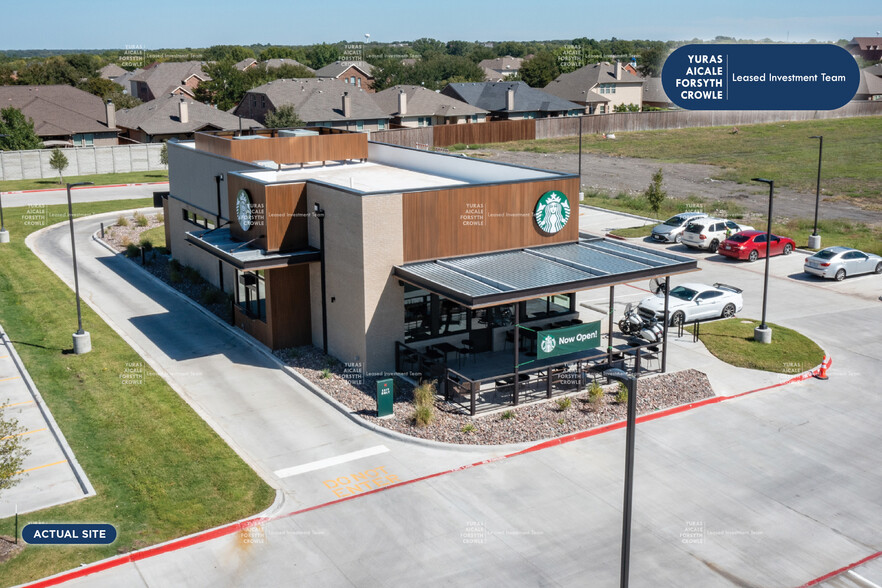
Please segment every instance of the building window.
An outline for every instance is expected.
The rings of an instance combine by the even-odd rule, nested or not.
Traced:
[[[478,122],[478,116],[477,114],[473,114],[471,118],[471,122],[475,123]]]
[[[571,294],[559,294],[557,295],[529,300],[524,303],[525,307],[522,316],[526,316],[525,320],[538,319],[542,319],[567,314],[575,311],[575,296]]]
[[[386,126],[386,124],[384,120],[377,120],[378,130],[385,130]]]
[[[616,94],[616,85],[611,83],[605,83],[599,85],[599,94]]]
[[[361,85],[361,80],[359,77],[356,81],[356,84],[360,89]]]
[[[266,98],[263,94],[261,97],[261,108],[266,108]]]
[[[364,128],[364,121],[359,120],[359,121],[356,122],[356,130],[358,131],[362,131]]]
[[[404,302],[405,306],[405,342],[410,342],[446,336],[468,331],[468,322],[469,314],[467,309],[427,291],[405,284]]]
[[[85,137],[85,146],[89,147],[94,145],[94,135],[92,134],[87,134],[83,137]]]
[[[188,222],[205,229],[214,229],[216,226],[215,222],[186,209],[183,209],[183,219]]]
[[[264,270],[242,272],[237,269],[237,297],[236,302],[240,308],[248,317],[266,322],[265,276]]]
[[[356,80],[355,76],[351,76],[349,82],[351,85],[355,85],[356,82],[354,81]]]
[[[255,108],[257,107],[257,97],[254,95],[252,95],[252,107]]]

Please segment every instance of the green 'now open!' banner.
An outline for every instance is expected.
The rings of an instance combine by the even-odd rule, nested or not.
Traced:
[[[584,351],[600,347],[600,341],[601,321],[595,321],[590,323],[550,330],[537,331],[537,360]]]

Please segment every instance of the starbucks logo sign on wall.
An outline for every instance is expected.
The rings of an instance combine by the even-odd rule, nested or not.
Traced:
[[[236,204],[236,213],[237,219],[243,231],[248,231],[252,225],[252,203],[248,190],[242,189],[237,193]]]
[[[555,338],[549,334],[542,340],[541,344],[541,348],[544,353],[549,354],[553,351],[556,346]]]
[[[559,232],[566,224],[570,216],[570,206],[566,195],[558,191],[550,191],[545,193],[539,198],[534,211],[534,216],[539,227],[545,232],[551,234]]]

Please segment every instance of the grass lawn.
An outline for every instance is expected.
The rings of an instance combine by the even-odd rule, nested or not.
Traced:
[[[732,318],[701,324],[699,338],[713,355],[725,362],[735,366],[780,373],[800,373],[820,364],[824,356],[823,350],[811,340],[797,332],[771,323],[766,323],[772,330],[772,344],[761,344],[753,340],[754,330],[761,322],[757,320]],[[693,327],[688,327],[690,333]]]
[[[650,218],[659,218],[659,223],[679,213],[686,212],[705,212],[712,215],[735,219],[742,219],[745,214],[744,208],[733,202],[715,201],[708,201],[694,195],[684,199],[667,198],[661,202],[658,215],[652,210],[647,199],[640,194],[632,195],[621,193],[617,196],[600,191],[585,191],[581,204],[640,215]]]
[[[136,353],[84,303],[83,320],[92,337],[93,352],[79,357],[66,352],[72,348],[71,334],[77,327],[74,294],[24,244],[25,235],[41,227],[26,226],[21,219],[27,208],[8,209],[4,217],[14,241],[0,247],[0,319],[98,494],[94,497],[20,516],[21,527],[29,522],[100,522],[113,524],[119,532],[115,544],[108,546],[28,546],[20,555],[0,566],[0,584],[6,586],[26,582],[101,559],[256,514],[271,504],[275,494],[163,380],[151,371]],[[90,214],[150,205],[148,199],[78,204],[78,212]],[[126,385],[123,376],[127,370],[143,370],[143,383]],[[0,534],[13,535],[13,518],[0,520]],[[65,206],[50,206],[49,216],[66,214]]]
[[[655,225],[649,224],[650,225],[634,227],[617,229],[610,231],[610,234],[622,237],[631,238],[641,238],[648,237]]]
[[[775,123],[739,126],[738,134],[732,134],[732,127],[691,128],[637,132],[616,132],[616,140],[605,140],[599,135],[583,135],[583,151],[651,159],[667,162],[711,164],[723,168],[717,179],[748,183],[752,177],[774,178],[777,187],[786,187],[813,193],[817,183],[818,141],[808,138],[814,135],[824,135],[824,144],[821,186],[824,194],[872,199],[882,206],[882,175],[878,174],[879,154],[882,149],[882,116],[839,119]],[[578,153],[578,137],[514,142],[470,147],[546,153],[557,152]]]
[[[140,242],[142,243],[149,241],[154,248],[161,247],[166,247],[165,230],[164,224],[162,225],[148,230],[141,233]]]
[[[64,176],[64,183],[59,183],[58,178],[49,178],[25,180],[14,180],[0,181],[0,192],[14,191],[38,189],[63,189],[66,183],[87,182],[92,182],[96,185],[110,185],[134,183],[161,182],[168,182],[168,173],[164,170],[153,170],[155,171],[101,174],[82,176]]]

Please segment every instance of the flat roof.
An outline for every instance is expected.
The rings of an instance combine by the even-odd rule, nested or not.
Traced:
[[[310,181],[320,182],[363,193],[408,191],[465,185],[469,183],[443,175],[416,171],[369,161],[365,162],[348,161],[331,163],[323,165],[319,162],[292,169],[235,172],[236,174],[265,184],[288,183]]]
[[[527,299],[624,283],[639,279],[648,279],[697,270],[697,261],[691,258],[601,238],[583,238],[577,242],[405,264],[394,268],[394,274],[402,280],[451,300],[467,308],[477,308],[520,301]]]
[[[249,242],[238,241],[233,239],[228,227],[214,229],[198,230],[185,233],[187,242],[192,244],[225,261],[231,265],[241,270],[257,270],[283,267],[320,260],[320,253],[318,249],[310,248],[291,252],[279,253],[269,253],[264,250],[256,249],[248,246]]]

